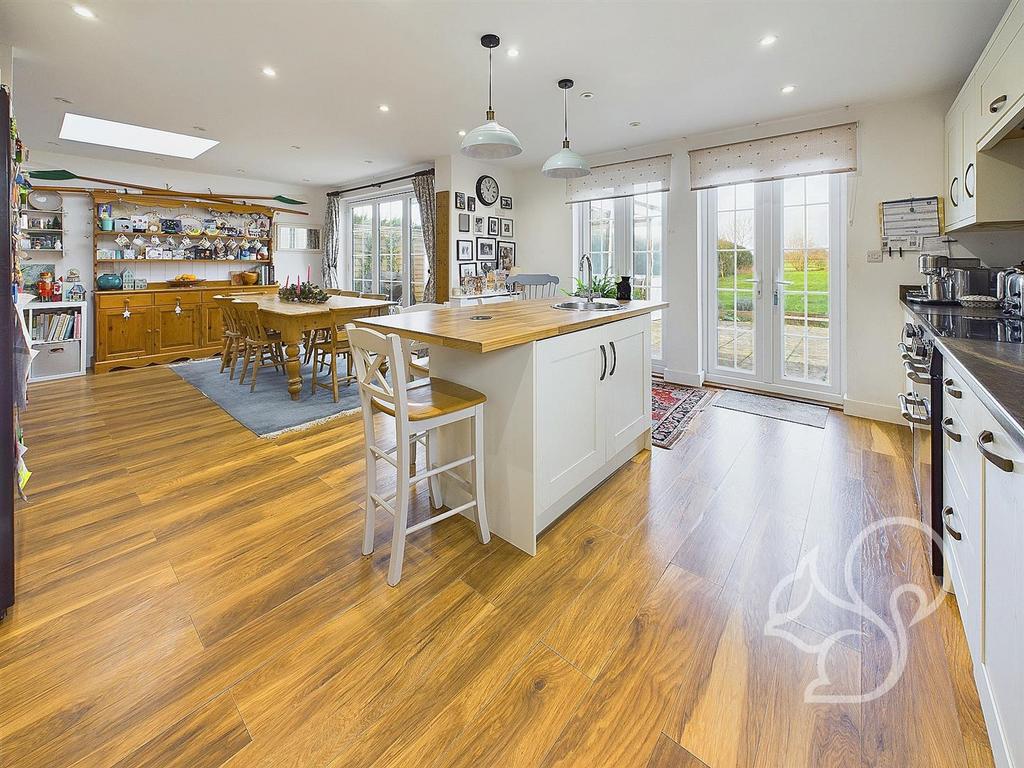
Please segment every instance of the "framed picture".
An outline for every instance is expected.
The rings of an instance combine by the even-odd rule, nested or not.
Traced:
[[[457,261],[474,261],[474,244],[472,240],[457,240],[457,251],[456,255]]]
[[[510,238],[514,237],[513,228],[513,220],[509,218],[500,218],[500,236],[503,237]]]
[[[477,238],[477,260],[494,260],[496,257],[496,239],[488,237]]]
[[[460,280],[466,277],[475,277],[479,274],[477,268],[477,262],[471,262],[469,263],[459,263],[459,276]]]
[[[497,262],[494,260],[489,260],[487,261],[481,261],[477,262],[480,275],[485,275],[493,271],[497,268]]]
[[[455,192],[455,208],[457,209],[464,210],[466,207],[466,197],[465,193],[459,192]]]
[[[460,213],[458,216],[458,232],[470,233],[470,217],[468,213]]]
[[[472,196],[467,196],[467,211],[475,211],[476,207],[476,199]]]
[[[481,216],[475,216],[474,219],[474,235],[483,235],[487,234],[485,226],[485,217]]]
[[[498,237],[500,230],[499,217],[487,217],[487,234],[492,237]]]
[[[507,271],[511,270],[515,266],[516,260],[516,243],[508,241],[497,241],[497,260],[500,269]]]
[[[512,210],[513,206],[512,196],[500,196],[500,208],[506,210]]]

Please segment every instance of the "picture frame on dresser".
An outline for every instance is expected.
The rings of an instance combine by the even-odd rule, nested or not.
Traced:
[[[477,262],[471,262],[467,263],[458,263],[460,282],[463,278],[470,277],[474,277],[478,276]]]

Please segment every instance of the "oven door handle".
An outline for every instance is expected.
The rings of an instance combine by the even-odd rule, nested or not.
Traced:
[[[927,401],[916,396],[900,393],[898,397],[900,412],[903,419],[913,424],[929,425],[931,420]],[[914,405],[922,405],[925,409],[927,415],[923,416],[915,415],[912,411],[912,401]]]
[[[911,381],[921,384],[931,384],[932,378],[925,369],[915,365],[909,361],[905,361],[904,366],[907,378]]]

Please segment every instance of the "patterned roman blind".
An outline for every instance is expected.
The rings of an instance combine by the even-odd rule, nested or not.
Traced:
[[[657,192],[669,191],[671,164],[671,154],[592,167],[591,175],[567,181],[568,204]]]
[[[830,173],[852,172],[857,170],[857,123],[848,123],[760,139],[690,151],[690,189],[697,190],[729,185]]]

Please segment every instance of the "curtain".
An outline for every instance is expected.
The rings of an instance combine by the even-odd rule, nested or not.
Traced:
[[[322,260],[322,270],[323,284],[325,288],[341,288],[338,272],[339,255],[343,247],[344,238],[343,236],[344,216],[342,198],[337,195],[329,195],[327,205],[325,224],[324,246]]]
[[[567,181],[568,203],[574,203],[630,196],[640,194],[669,191],[669,185],[671,169],[671,155],[664,155],[636,160],[592,167],[591,175],[575,179],[571,179]]]
[[[437,262],[435,246],[436,209],[434,174],[430,172],[414,176],[411,183],[420,208],[424,246],[428,263],[429,276],[424,288],[423,303],[434,303],[436,299],[436,274]]]
[[[857,123],[849,123],[742,142],[689,151],[691,190],[697,190],[729,185],[831,173],[853,172],[857,170]]]

